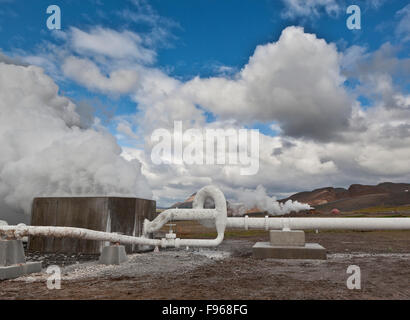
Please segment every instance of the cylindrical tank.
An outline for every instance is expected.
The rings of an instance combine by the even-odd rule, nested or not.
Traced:
[[[156,216],[156,201],[136,198],[114,197],[45,197],[33,199],[31,222],[31,226],[55,226],[84,228],[98,231],[111,232],[117,232],[125,235],[138,236],[142,235],[143,221],[146,219],[153,220]],[[104,242],[69,238],[39,237],[29,237],[28,251],[51,252],[78,253],[99,254],[105,244]],[[126,245],[126,249],[127,253],[143,251],[145,249],[137,245]]]

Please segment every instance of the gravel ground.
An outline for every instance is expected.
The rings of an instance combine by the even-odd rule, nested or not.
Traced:
[[[220,250],[202,249],[179,250],[175,249],[169,249],[158,252],[152,252],[128,255],[128,261],[119,265],[102,265],[95,261],[99,257],[91,256],[92,261],[82,262],[74,260],[77,258],[84,259],[88,256],[70,255],[66,256],[63,254],[43,256],[48,259],[46,265],[49,266],[52,261],[56,262],[61,268],[62,281],[73,280],[80,280],[98,278],[114,278],[150,275],[169,273],[176,273],[183,274],[200,266],[224,259],[230,256],[230,252]],[[33,282],[45,282],[50,274],[44,273],[37,273],[18,278],[10,281]],[[35,260],[27,259],[30,262]],[[67,262],[71,263],[67,267]]]
[[[258,260],[252,257],[252,246],[257,241],[267,241],[267,235],[263,236],[225,240],[219,248],[194,250],[176,249],[129,255],[127,262],[119,266],[108,266],[98,265],[96,261],[80,262],[62,267],[62,290],[48,290],[46,286],[47,275],[45,272],[7,281],[0,282],[0,299],[410,299],[410,232],[335,232],[307,233],[306,237],[308,242],[318,242],[328,250],[328,259],[323,261],[309,260],[278,260],[274,259]],[[348,290],[345,282],[349,276],[346,272],[349,265],[358,265],[361,271],[361,290]],[[61,264],[65,259],[55,259]]]

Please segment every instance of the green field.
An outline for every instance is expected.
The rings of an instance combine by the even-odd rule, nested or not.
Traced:
[[[398,206],[390,207],[378,206],[361,209],[352,211],[352,212],[359,213],[365,213],[369,214],[374,213],[409,213],[410,211],[410,205],[407,205],[403,206]]]

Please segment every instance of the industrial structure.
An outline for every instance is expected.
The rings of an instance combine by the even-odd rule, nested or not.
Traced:
[[[108,229],[104,231],[93,230],[84,228],[57,226],[29,226],[22,224],[16,226],[0,225],[0,235],[7,237],[2,242],[17,240],[25,236],[33,237],[58,238],[109,242],[109,246],[114,248],[102,252],[101,260],[104,264],[125,262],[123,245],[158,247],[216,247],[224,240],[225,228],[248,229],[259,229],[270,231],[270,242],[257,242],[253,248],[254,257],[259,258],[291,258],[314,259],[326,259],[326,250],[318,244],[305,243],[304,233],[302,230],[310,229],[317,230],[323,229],[364,230],[410,230],[410,218],[301,218],[277,217],[251,218],[247,216],[241,217],[227,217],[227,208],[225,196],[219,189],[213,186],[206,186],[197,193],[194,200],[192,209],[169,209],[162,212],[151,221],[146,218],[143,224],[141,235],[117,234]],[[167,233],[163,239],[154,239],[150,236],[169,222],[181,220],[196,220],[206,226],[216,228],[217,234],[216,239],[179,239],[173,231]],[[216,208],[205,210],[204,205],[207,198],[213,198]],[[0,256],[7,254],[14,255],[3,248],[11,246],[0,246]],[[0,276],[2,268],[10,267],[11,259],[6,265],[0,258]],[[4,279],[8,275],[3,275]]]
[[[145,219],[153,220],[156,216],[156,204],[154,200],[141,199],[137,198],[113,197],[43,197],[34,199],[32,205],[31,226],[68,226],[112,233],[117,233],[132,236],[142,236],[143,224]],[[29,236],[28,250],[46,253],[54,252],[67,253],[101,254],[105,242],[74,238],[65,238],[34,236]],[[129,244],[125,246],[126,253],[139,252],[144,251],[146,247],[136,244]]]

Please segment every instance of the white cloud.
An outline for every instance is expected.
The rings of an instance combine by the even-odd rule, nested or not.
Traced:
[[[146,138],[145,150],[127,148],[127,153],[130,158],[134,156],[143,163],[143,171],[161,205],[170,204],[185,197],[205,184],[212,183],[222,188],[228,198],[236,199],[238,188],[253,189],[262,184],[270,193],[285,197],[290,193],[326,186],[344,186],[354,183],[376,183],[387,180],[402,181],[409,179],[408,162],[410,155],[410,111],[408,107],[408,96],[399,92],[392,82],[392,74],[401,71],[406,78],[406,60],[394,58],[388,45],[371,54],[361,47],[356,47],[341,55],[334,46],[309,34],[304,33],[302,29],[292,27],[284,30],[278,42],[259,46],[242,70],[232,77],[196,78],[186,82],[179,81],[154,68],[141,71],[141,85],[134,97],[141,110],[141,127]],[[170,128],[174,120],[184,119],[184,128],[240,128],[256,119],[274,124],[274,129],[281,134],[274,137],[261,135],[260,148],[260,168],[258,174],[249,177],[240,175],[237,167],[223,166],[153,165],[150,161],[150,151],[152,147],[149,137],[154,128]],[[364,109],[348,95],[343,85],[342,69],[350,77],[358,77],[369,87],[361,93],[371,94],[380,93],[375,97],[376,105],[372,108]],[[217,121],[210,123],[205,122],[203,110],[212,111],[217,117]],[[287,97],[292,103],[287,102],[283,97]],[[289,130],[300,127],[300,131]],[[332,134],[337,131],[336,139]]]
[[[395,105],[396,105],[400,108],[406,108],[410,109],[410,94],[406,95],[398,93],[397,93],[393,95],[393,99],[395,100]]]
[[[249,123],[253,121],[275,122],[285,135],[302,136],[323,140],[330,139],[346,128],[351,109],[351,103],[343,88],[344,79],[339,70],[339,55],[335,46],[304,32],[302,28],[290,27],[284,30],[278,41],[258,46],[248,62],[241,71],[209,78],[197,78],[184,82],[171,77],[157,69],[141,65],[138,61],[131,61],[125,53],[119,59],[100,57],[102,50],[92,50],[94,55],[87,58],[65,54],[62,70],[65,76],[90,89],[110,93],[127,93],[134,92],[133,97],[140,107],[144,116],[142,126],[149,130],[159,126],[165,126],[176,120],[195,120],[200,124],[205,121],[204,110],[211,112],[222,119],[235,119],[241,123]],[[89,47],[99,47],[102,30],[97,28],[87,33],[73,28],[71,39],[75,39],[79,35],[94,38],[98,46],[88,44]],[[112,30],[103,31],[121,38],[120,33]],[[69,47],[78,48],[74,40],[66,44]]]
[[[88,33],[77,28],[73,27],[70,30],[71,44],[74,50],[78,53],[96,55],[101,55],[115,59],[129,59],[144,63],[154,63],[157,54],[152,50],[143,47],[141,38],[138,34],[128,31],[119,32],[114,30],[100,27],[93,28]]]
[[[65,76],[88,88],[104,92],[123,93],[128,93],[136,88],[138,81],[138,76],[136,71],[134,70],[121,69],[113,71],[107,76],[103,75],[95,63],[87,59],[81,59],[76,57],[70,56],[64,62],[62,66],[62,70]]]
[[[343,74],[348,78],[359,81],[353,91],[358,95],[362,95],[368,98],[376,101],[383,100],[384,104],[389,108],[398,107],[401,102],[397,98],[397,92],[404,90],[410,73],[410,58],[397,58],[398,49],[387,42],[380,46],[380,48],[372,52],[368,52],[365,47],[355,46],[350,47],[344,52],[342,62]]]
[[[366,3],[369,7],[376,9],[378,9],[382,6],[388,1],[386,0],[367,0]]]
[[[129,139],[135,143],[136,141],[140,140],[140,138],[135,132],[132,126],[132,124],[125,120],[120,120],[117,125],[116,130],[118,132],[124,135],[125,135],[125,137]]]
[[[338,15],[341,10],[341,7],[336,0],[282,0],[285,6],[285,9],[281,15],[285,18],[296,18],[300,17],[315,18],[319,16],[322,11],[329,15],[333,16]]]
[[[325,140],[337,135],[339,131],[346,129],[351,110],[351,103],[343,87],[344,78],[340,75],[339,56],[335,46],[304,32],[302,28],[287,27],[277,42],[258,46],[243,69],[231,78],[221,77],[201,78],[197,77],[184,83],[171,79],[158,71],[146,71],[147,76],[141,76],[141,85],[136,96],[136,100],[146,106],[146,116],[152,119],[160,114],[170,120],[182,120],[199,113],[197,105],[223,119],[235,119],[243,123],[250,123],[254,121],[277,122],[283,130],[284,134],[295,136],[302,136]],[[163,83],[172,83],[172,87],[163,88]],[[164,115],[158,113],[159,109],[167,110]]]
[[[396,17],[400,19],[396,27],[395,31],[397,36],[400,37],[403,42],[409,41],[410,39],[410,4],[408,4],[396,13]]]
[[[206,184],[213,183],[222,188],[228,198],[235,199],[237,188],[253,189],[262,184],[269,193],[285,197],[290,193],[328,185],[343,186],[352,183],[375,183],[384,180],[402,181],[410,178],[408,168],[410,127],[409,96],[399,90],[393,74],[400,73],[403,79],[408,79],[408,60],[396,58],[388,44],[372,54],[362,47],[353,47],[343,54],[337,51],[336,46],[305,32],[302,28],[290,27],[285,29],[278,41],[258,46],[246,65],[239,71],[235,70],[207,78],[197,77],[188,81],[179,80],[158,69],[148,66],[147,61],[122,52],[119,59],[109,50],[104,52],[98,45],[74,47],[68,39],[64,56],[63,70],[67,76],[88,88],[111,93],[129,93],[138,106],[138,114],[116,118],[118,133],[128,145],[133,145],[132,140],[138,141],[135,148],[123,148],[123,158],[136,159],[142,164],[141,169],[161,206],[183,199]],[[280,134],[274,137],[261,135],[259,173],[254,176],[240,176],[238,167],[185,165],[153,165],[149,156],[154,143],[150,141],[151,132],[158,128],[172,128],[174,120],[182,120],[185,128],[241,128],[263,121]],[[364,111],[354,99],[359,93],[374,98],[375,106]],[[358,78],[361,83],[356,90],[345,91],[344,81],[346,77]],[[215,122],[207,123],[205,111],[217,116]],[[100,31],[94,29],[85,34],[98,40]],[[124,33],[111,30],[110,34],[122,37]],[[70,123],[78,123],[74,112]],[[125,169],[111,168],[113,172]],[[48,104],[38,101],[46,108]]]
[[[311,20],[318,18],[323,14],[333,17],[337,17],[341,14],[345,14],[348,6],[353,4],[358,5],[364,10],[368,9],[377,10],[385,4],[387,0],[360,0],[355,2],[351,2],[343,0],[282,0],[284,8],[281,14],[282,18],[289,19],[302,19],[302,21]]]
[[[376,183],[384,181],[405,181],[409,179],[408,160],[410,156],[410,110],[393,108],[382,105],[364,111],[357,106],[351,120],[358,123],[352,128],[360,128],[343,133],[343,138],[339,141],[323,142],[280,136],[273,137],[261,135],[260,146],[260,170],[255,176],[240,176],[238,167],[231,166],[169,165],[153,165],[150,160],[149,146],[146,150],[126,148],[127,157],[139,159],[143,165],[143,172],[161,205],[169,205],[184,198],[204,185],[212,183],[220,187],[229,199],[244,200],[238,198],[238,188],[253,189],[262,184],[270,193],[285,197],[290,193],[327,186],[346,186],[352,183]],[[202,125],[202,128],[213,126],[228,128],[226,123]]]
[[[130,8],[123,9],[117,13],[121,17],[128,23],[149,28],[149,32],[141,34],[141,36],[143,43],[151,47],[168,47],[172,45],[170,40],[177,39],[173,32],[176,29],[181,29],[180,25],[172,19],[159,15],[153,7],[146,1],[137,0],[132,2],[133,6]]]

